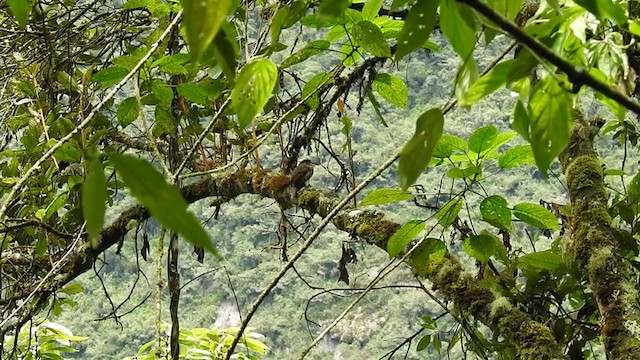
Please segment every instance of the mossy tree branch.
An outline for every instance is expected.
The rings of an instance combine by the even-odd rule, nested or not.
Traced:
[[[602,337],[608,359],[640,359],[640,299],[638,293],[637,273],[621,254],[620,246],[614,235],[607,204],[608,196],[605,186],[603,170],[593,144],[594,133],[581,117],[574,125],[569,146],[560,157],[571,199],[572,213],[570,224],[571,235],[563,238],[563,256],[568,263],[573,264],[582,272],[587,279],[597,302],[602,319]]]
[[[453,301],[458,308],[475,317],[515,346],[520,359],[553,359],[557,350],[556,343],[548,328],[544,325],[534,321],[526,314],[515,308],[505,298],[497,298],[489,290],[482,288],[472,276],[463,270],[461,265],[453,255],[447,255],[443,261],[429,277],[435,287],[448,299]],[[241,194],[254,194],[267,198],[272,198],[285,208],[297,206],[324,218],[341,199],[334,193],[310,187],[305,187],[296,193],[289,176],[260,170],[241,170],[237,172],[203,179],[181,189],[183,197],[190,203],[214,196],[226,199],[231,199]],[[92,249],[87,243],[75,254],[63,268],[67,270],[57,276],[42,288],[41,296],[48,296],[91,268],[97,257],[109,248],[121,241],[127,232],[128,224],[133,220],[142,221],[151,217],[146,209],[138,205],[124,212],[109,226],[102,231],[101,240],[97,249]],[[333,223],[337,228],[386,251],[387,242],[400,225],[381,212],[373,210],[348,209],[341,212],[334,218]],[[20,296],[15,296],[12,303],[1,304],[3,306],[13,306]]]

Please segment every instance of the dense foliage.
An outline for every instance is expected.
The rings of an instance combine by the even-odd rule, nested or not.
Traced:
[[[640,358],[640,302],[638,294],[640,175],[637,171],[637,73],[640,68],[638,2],[629,0],[459,0],[279,0],[96,0],[10,0],[0,6],[4,87],[0,99],[2,119],[0,233],[0,352],[3,358],[61,358],[81,340],[64,327],[41,319],[54,314],[70,327],[77,302],[101,303],[99,318],[120,321],[125,312],[140,314],[128,340],[141,346],[138,358],[257,358],[273,351],[278,358],[304,357],[320,343],[325,351],[335,347],[335,338],[353,345],[351,359],[377,335],[393,344],[374,345],[389,358],[407,352],[467,354],[482,358],[527,359]],[[291,329],[292,310],[307,320],[309,341]],[[104,295],[82,287],[90,281],[78,277],[91,272],[97,276]],[[393,308],[395,301],[411,311],[389,321],[384,307]],[[101,337],[113,346],[126,342],[116,330]],[[251,275],[246,281],[232,281],[226,267]],[[547,188],[530,196],[532,179],[541,179]],[[249,325],[271,329],[264,338],[247,330]],[[239,322],[216,322],[238,308]],[[351,295],[333,302],[315,299],[325,294]],[[297,309],[290,303],[305,300],[318,311]],[[304,282],[304,290],[285,290],[279,284]],[[367,301],[375,316],[362,316],[362,303]],[[251,322],[258,311],[267,311],[267,317]],[[202,287],[202,294],[188,287],[193,281]],[[348,286],[334,290],[336,280]],[[275,249],[266,255],[257,248]],[[380,291],[394,291],[393,299]]]

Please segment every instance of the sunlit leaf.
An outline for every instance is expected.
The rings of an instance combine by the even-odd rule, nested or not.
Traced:
[[[423,240],[419,246],[412,253],[409,261],[413,271],[420,276],[425,276],[433,272],[442,261],[447,253],[446,245],[440,240],[432,238],[428,238]]]
[[[231,9],[232,0],[182,0],[182,4],[184,11],[184,23],[190,47],[190,52],[194,60],[197,61],[214,39],[218,31],[226,16]]]
[[[404,201],[412,198],[413,196],[410,192],[397,189],[376,189],[371,192],[364,197],[360,203],[360,206],[385,204],[395,202]]]
[[[312,56],[320,54],[326,51],[330,46],[330,42],[326,40],[315,40],[310,42],[301,50],[293,54],[283,61],[280,67],[281,69],[285,69],[289,67],[302,62]]]
[[[14,18],[21,28],[25,27],[28,20],[31,9],[31,0],[8,0],[9,7]]]
[[[444,118],[442,112],[438,107],[425,112],[418,118],[415,133],[413,136],[404,146],[401,153],[398,168],[398,176],[401,189],[406,189],[413,184],[428,165],[436,145],[442,135],[444,124]]]
[[[469,144],[469,149],[474,152],[480,154],[484,152],[492,146],[496,138],[498,133],[497,129],[493,126],[489,126],[476,129],[470,136],[468,144]]]
[[[500,156],[498,160],[499,167],[504,169],[511,168],[521,165],[526,164],[534,164],[533,152],[530,145],[524,145],[511,148],[505,151],[505,153]]]
[[[397,256],[411,241],[414,238],[425,228],[425,222],[421,220],[412,220],[405,224],[391,236],[387,245],[387,251],[389,254],[390,258]]]
[[[535,252],[526,254],[518,258],[518,262],[521,266],[523,265],[529,268],[547,270],[552,271],[564,265],[562,259],[560,255],[555,253],[551,250],[545,250],[547,251]]]
[[[355,42],[365,50],[377,57],[391,57],[391,53],[390,46],[384,37],[381,28],[369,21],[365,20],[359,22],[352,28],[352,32]]]
[[[436,214],[437,219],[439,224],[446,230],[455,220],[459,213],[462,208],[463,203],[462,198],[456,197],[447,202]]]
[[[480,205],[480,210],[483,220],[496,227],[506,231],[510,231],[512,221],[511,216],[512,214],[507,205],[507,201],[502,197],[498,195],[494,195],[483,199]]]
[[[351,3],[351,0],[323,0],[318,7],[318,12],[321,16],[329,18],[335,18],[341,16],[346,10]]]
[[[272,93],[277,81],[278,72],[277,68],[270,59],[262,58],[251,62],[245,65],[241,70],[236,79],[236,84],[232,92],[232,104],[238,115],[238,123],[241,128],[245,128],[251,121],[264,107]]]
[[[117,67],[110,67],[99,71],[91,76],[91,81],[95,82],[100,83],[101,87],[106,88],[118,84],[129,72],[129,70],[123,68]]]
[[[560,229],[557,218],[547,209],[541,205],[530,203],[521,203],[514,206],[513,213],[517,218],[533,226],[544,229],[558,230]]]
[[[391,103],[401,108],[406,109],[408,100],[408,90],[406,84],[400,78],[386,73],[378,73],[374,79],[373,86],[377,93],[379,94]]]
[[[161,173],[147,161],[133,156],[114,153],[110,153],[109,157],[131,193],[140,203],[148,209],[149,213],[164,226],[182,236],[193,245],[207,250],[212,253],[218,255],[207,233],[200,222],[187,208],[187,204],[176,187],[167,183]]]

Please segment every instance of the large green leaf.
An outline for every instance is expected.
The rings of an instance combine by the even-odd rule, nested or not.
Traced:
[[[456,0],[443,0],[440,9],[440,29],[451,44],[454,49],[462,59],[465,62],[471,58],[476,41],[476,36],[475,32],[464,20],[460,14]]]
[[[411,8],[408,13],[403,27],[398,36],[397,47],[395,55],[396,62],[410,53],[420,48],[427,41],[437,22],[437,10],[440,0],[418,0]],[[392,7],[398,5],[396,0]]]
[[[504,169],[508,168],[512,168],[520,165],[527,164],[533,164],[534,162],[533,153],[530,145],[524,145],[508,149],[505,153],[500,156],[498,160],[499,167]]]
[[[447,202],[437,213],[436,216],[440,225],[446,230],[455,220],[459,213],[462,208],[463,203],[462,198],[456,197]]]
[[[352,28],[352,32],[355,42],[365,50],[377,57],[391,57],[391,52],[390,47],[381,30],[378,26],[369,21],[365,20],[359,22]]]
[[[415,133],[411,139],[405,144],[401,152],[398,168],[398,175],[400,188],[406,190],[409,186],[413,184],[428,165],[437,143],[442,135],[444,124],[444,118],[442,112],[439,108],[434,108],[425,112],[418,118]]]
[[[534,87],[529,102],[529,138],[536,162],[541,172],[546,173],[550,164],[564,149],[568,143],[572,126],[572,97],[558,83],[555,76],[547,76]]]
[[[469,142],[469,149],[479,154],[484,152],[491,148],[493,144],[496,139],[498,133],[497,129],[493,126],[488,126],[486,127],[478,128],[470,135]]]
[[[272,43],[278,42],[282,29],[286,29],[292,26],[300,20],[306,13],[308,6],[305,1],[298,0],[286,6],[279,8],[272,19],[270,27]]]
[[[370,193],[365,196],[360,203],[360,206],[385,204],[395,202],[404,201],[412,198],[413,196],[410,192],[397,189],[376,189]]]
[[[575,3],[583,7],[596,16],[599,20],[604,20],[611,19],[619,25],[621,25],[627,22],[627,17],[625,13],[625,5],[618,1],[614,3],[612,0],[575,0]]]
[[[562,259],[560,255],[555,253],[551,250],[544,251],[526,254],[517,259],[520,267],[524,266],[531,269],[540,269],[552,271],[563,265]]]
[[[331,18],[336,18],[344,14],[344,13],[351,3],[351,0],[323,0],[318,7],[318,12],[322,17]]]
[[[406,110],[408,99],[408,90],[406,84],[399,77],[384,73],[378,73],[374,79],[373,86],[377,93],[378,93],[388,101],[393,104]]]
[[[410,241],[414,238],[425,228],[425,222],[421,220],[412,220],[405,224],[391,236],[387,245],[387,250],[391,259],[396,256],[410,243]]]
[[[106,88],[118,84],[129,72],[129,70],[123,68],[117,67],[109,67],[99,71],[91,76],[91,81],[95,82],[100,83],[101,87]]]
[[[326,51],[330,46],[330,42],[326,40],[315,40],[310,42],[301,50],[293,54],[283,61],[280,67],[284,70],[289,67],[302,62],[312,56],[320,54]]]
[[[239,125],[241,129],[245,128],[259,111],[261,111],[271,95],[276,84],[278,75],[278,70],[271,60],[265,58],[261,58],[253,61],[245,65],[241,70],[237,77],[235,86],[232,92],[232,104],[237,113]]]
[[[94,156],[89,161],[87,167],[87,175],[82,187],[82,206],[83,216],[86,222],[86,226],[93,249],[97,247],[102,227],[104,223],[104,218],[106,209],[107,193],[107,180],[104,173],[101,160],[99,156]]]
[[[433,156],[435,158],[448,158],[455,152],[461,152],[465,153],[468,149],[468,145],[466,141],[456,136],[445,134],[440,139],[434,151]]]
[[[303,88],[301,96],[303,98],[305,98],[311,94],[324,84],[331,84],[335,81],[331,74],[326,72],[322,72],[317,74],[308,81]],[[316,109],[320,104],[319,98],[317,93],[307,98],[306,102],[312,109]]]
[[[383,0],[368,0],[363,7],[362,11],[362,15],[364,20],[372,20],[378,16],[378,12],[379,12],[383,4]]]
[[[420,276],[425,276],[433,272],[442,261],[447,253],[446,245],[440,240],[432,238],[428,238],[423,240],[421,244],[412,252],[410,259],[410,265],[415,273]]]
[[[114,153],[110,153],[109,157],[131,193],[142,205],[146,207],[151,215],[167,228],[181,235],[194,246],[203,248],[216,255],[218,255],[207,233],[198,219],[188,211],[186,202],[176,187],[167,183],[161,173],[147,161],[133,156]]]
[[[502,197],[498,195],[494,195],[483,199],[480,205],[480,211],[482,215],[482,219],[488,223],[498,228],[506,231],[510,231],[512,222],[511,216],[512,214],[507,205],[507,201]]]
[[[184,24],[190,47],[190,52],[194,60],[198,60],[216,36],[216,35],[226,16],[231,9],[232,0],[182,0],[182,4],[184,11]]]
[[[14,18],[21,28],[25,27],[28,20],[31,9],[31,0],[8,0],[9,7]]]
[[[463,247],[466,253],[470,256],[483,263],[486,263],[496,252],[497,239],[493,236],[488,234],[475,235],[471,234],[464,242]]]
[[[124,128],[137,119],[140,113],[140,108],[139,103],[135,97],[130,97],[123,100],[120,104],[116,112],[116,116],[120,125]]]
[[[544,229],[558,230],[560,229],[557,218],[547,209],[541,205],[530,203],[521,203],[514,206],[513,213],[519,219],[533,226]]]

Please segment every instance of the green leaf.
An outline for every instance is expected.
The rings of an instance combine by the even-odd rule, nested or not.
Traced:
[[[390,74],[378,73],[375,78],[373,84],[375,91],[388,101],[393,104],[401,108],[406,109],[408,100],[408,90],[406,84],[399,78]]]
[[[326,72],[322,72],[317,74],[307,82],[303,88],[301,95],[302,98],[305,98],[325,84],[331,84],[335,81],[331,74]],[[307,99],[306,103],[313,109],[315,109],[319,106],[320,102],[317,93]]]
[[[239,52],[239,46],[236,38],[235,29],[232,25],[227,22],[224,22],[221,28],[214,40],[213,45],[209,47],[215,59],[222,70],[229,84],[233,84],[235,80],[237,62],[236,58]],[[202,58],[205,59],[207,54]]]
[[[437,219],[439,224],[446,230],[455,220],[459,213],[462,208],[463,203],[462,198],[456,197],[447,202],[436,214]]]
[[[498,133],[497,129],[493,126],[486,126],[488,127],[483,127],[476,130],[470,135],[469,142],[469,149],[477,154],[481,154],[491,148],[493,144],[496,139]]]
[[[135,97],[130,97],[123,100],[120,104],[116,112],[116,116],[118,120],[118,122],[123,128],[129,125],[139,117],[140,111],[139,103]]]
[[[562,259],[560,255],[554,253],[553,250],[547,250],[545,251],[537,252],[526,254],[518,258],[518,263],[524,265],[529,268],[538,269],[542,269],[552,271],[564,265]]]
[[[244,129],[251,121],[263,108],[269,99],[277,82],[278,72],[277,68],[270,59],[262,58],[253,61],[245,65],[237,76],[236,83],[231,95],[232,99],[232,104],[237,113],[240,128]]]
[[[170,85],[165,82],[161,80],[157,80],[152,83],[151,87],[151,91],[155,97],[159,100],[159,106],[165,109],[169,109],[173,101],[174,95],[173,91]]]
[[[468,145],[466,141],[456,136],[446,134],[441,137],[434,151],[433,156],[435,158],[448,158],[455,152],[461,152],[465,153],[468,149]]]
[[[608,19],[613,20],[616,24],[621,25],[627,23],[627,18],[623,4],[619,2],[615,3],[611,0],[575,0],[575,3],[586,9],[593,14],[600,20],[604,20]]]
[[[526,223],[539,228],[544,229],[559,230],[560,228],[557,219],[551,212],[541,205],[530,203],[521,203],[514,206],[513,211],[515,216]]]
[[[31,0],[8,0],[9,7],[13,16],[15,20],[21,28],[25,27],[28,20],[31,9]]]
[[[118,84],[129,72],[129,70],[123,68],[117,67],[110,67],[99,71],[91,76],[91,81],[96,82],[100,84],[102,88],[106,88]]]
[[[212,102],[209,99],[207,90],[200,85],[195,83],[179,83],[176,88],[177,92],[187,100],[194,103],[206,106]]]
[[[465,62],[471,59],[472,61],[472,53],[475,46],[476,36],[474,29],[470,28],[460,15],[457,4],[455,0],[443,0],[443,1],[440,7],[440,29],[445,36],[449,41],[456,52],[462,59]]]
[[[425,276],[433,272],[442,261],[447,253],[446,245],[440,240],[432,238],[428,238],[423,240],[417,248],[411,254],[409,262],[414,272],[420,276]]]
[[[452,167],[447,171],[446,175],[451,178],[456,179],[462,179],[466,178],[474,180],[480,180],[482,173],[482,168],[475,165],[471,165],[464,168],[460,168],[456,166]]]
[[[405,224],[391,236],[387,245],[387,251],[389,254],[390,258],[397,256],[411,241],[414,238],[425,228],[426,223],[421,220],[411,220]]]
[[[371,192],[365,196],[360,203],[360,206],[373,205],[378,205],[396,202],[408,200],[414,196],[410,192],[397,189],[376,189]]]
[[[498,159],[499,167],[503,169],[512,168],[520,165],[527,164],[533,164],[534,162],[533,153],[530,145],[524,145],[508,149]]]
[[[530,139],[529,133],[530,119],[528,113],[522,102],[518,100],[514,108],[514,111],[511,118],[511,125],[514,130],[527,141],[531,140]]]
[[[431,334],[427,335],[426,335],[421,338],[416,347],[416,351],[421,351],[425,349],[430,345],[431,335]]]
[[[215,38],[217,33],[225,18],[231,9],[232,0],[181,0],[184,11],[183,22],[186,29],[187,39],[190,46],[190,52],[195,62],[199,60],[201,56]]]
[[[352,29],[352,32],[355,42],[365,50],[377,57],[391,57],[391,52],[390,47],[381,30],[378,26],[367,20],[358,22]]]
[[[483,199],[479,207],[482,215],[482,219],[488,223],[498,228],[506,231],[510,231],[512,222],[511,217],[512,214],[507,205],[507,201],[503,197],[496,195]]]
[[[305,1],[294,1],[291,5],[285,6],[278,9],[271,21],[271,35],[272,43],[277,43],[280,37],[281,31],[290,27],[297,23],[306,13],[308,7]]]
[[[312,56],[320,54],[326,51],[330,46],[330,42],[326,40],[315,40],[310,42],[301,50],[293,54],[282,62],[280,68],[285,69],[296,64],[300,63],[304,61]]]
[[[347,9],[351,3],[351,0],[323,0],[318,7],[318,12],[322,17],[331,18],[336,18],[342,16]]]
[[[437,20],[437,10],[440,0],[418,0],[411,8],[408,13],[403,27],[398,36],[397,47],[394,60],[398,61],[410,53],[420,48],[428,39],[435,27]],[[392,8],[397,5],[395,1]]]
[[[367,89],[366,93],[369,100],[373,108],[375,113],[380,121],[383,125],[383,126],[388,127],[388,125],[385,120],[380,111],[380,106],[374,95],[370,89]]]
[[[207,233],[198,219],[188,211],[186,202],[177,188],[167,183],[161,173],[147,161],[134,156],[110,153],[109,157],[131,193],[149,212],[156,219],[165,227],[181,235],[194,246],[206,249],[217,256],[217,253]]]
[[[376,18],[382,6],[383,2],[383,0],[368,0],[363,7],[362,11],[362,15],[364,20],[372,20]]]
[[[177,129],[177,125],[173,117],[169,111],[159,106],[156,106],[154,115],[156,122],[154,126],[154,130],[153,135],[158,136],[161,134],[167,134],[171,135],[175,134]]]
[[[401,152],[398,168],[398,175],[400,188],[406,190],[409,186],[413,184],[428,165],[436,145],[442,135],[444,124],[444,118],[442,112],[439,108],[434,108],[425,112],[418,118],[415,133],[411,139],[405,144]]]
[[[68,295],[72,295],[80,293],[84,290],[81,284],[77,283],[73,283],[68,285],[62,289],[60,291]]]
[[[99,245],[100,233],[104,222],[104,218],[106,210],[106,202],[108,197],[107,188],[107,180],[103,169],[101,160],[99,156],[95,156],[89,160],[87,168],[87,175],[82,188],[82,206],[83,216],[86,222],[86,227],[90,238],[91,246],[95,249]]]
[[[486,234],[480,235],[471,235],[467,238],[465,240],[463,244],[463,248],[468,255],[483,263],[485,263],[495,254],[496,240],[493,236]]]
[[[532,146],[533,154],[537,164],[541,172],[546,174],[548,168],[551,163],[564,149],[569,141],[572,125],[572,115],[571,111],[573,102],[571,96],[559,85],[554,76],[547,76],[534,87],[529,102],[529,139]]]

